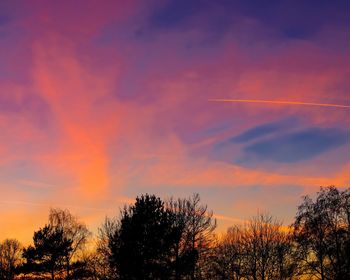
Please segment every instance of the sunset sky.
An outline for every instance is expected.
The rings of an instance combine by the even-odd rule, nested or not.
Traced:
[[[350,186],[350,108],[291,104],[243,102],[216,102],[211,99],[258,100],[350,105],[350,1],[302,0],[271,1],[251,0],[217,0],[61,1],[18,1],[2,0],[0,5],[0,239],[15,237],[24,243],[31,241],[33,231],[44,225],[50,207],[70,208],[94,231],[107,215],[117,215],[120,207],[142,193],[153,193],[162,197],[186,197],[197,191],[215,213],[221,229],[246,219],[262,210],[268,211],[287,224],[291,222],[303,195],[316,193],[321,185]]]

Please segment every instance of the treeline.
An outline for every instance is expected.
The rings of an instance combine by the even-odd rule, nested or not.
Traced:
[[[212,212],[201,202],[198,193],[187,199],[168,199],[164,201],[153,195],[140,195],[134,204],[123,208],[118,217],[106,218],[99,229],[97,235],[93,236],[86,226],[67,210],[51,209],[47,223],[33,234],[33,244],[24,248],[17,240],[7,239],[0,244],[0,279],[119,279],[123,280],[170,279],[178,280],[211,279],[239,280],[296,279],[350,280],[350,188],[342,191],[334,187],[321,188],[314,200],[306,196],[299,206],[293,224],[287,227],[270,215],[265,213],[253,217],[243,225],[234,225],[224,234],[219,236],[215,235],[216,222]]]

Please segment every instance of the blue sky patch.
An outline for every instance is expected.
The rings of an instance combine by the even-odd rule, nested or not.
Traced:
[[[278,135],[269,139],[265,139],[244,147],[244,153],[248,156],[253,156],[259,159],[277,161],[275,162],[292,163],[312,158],[318,155],[336,148],[348,142],[350,138],[350,134],[342,130],[334,128],[330,129],[310,128],[305,130],[284,135]]]

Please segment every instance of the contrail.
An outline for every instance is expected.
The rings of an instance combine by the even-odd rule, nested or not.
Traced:
[[[346,108],[350,109],[350,105],[331,104],[325,103],[316,103],[300,102],[286,101],[266,100],[259,100],[239,99],[208,99],[208,101],[213,102],[224,102],[243,103],[264,103],[271,104],[290,105],[299,105],[310,106],[327,107]]]

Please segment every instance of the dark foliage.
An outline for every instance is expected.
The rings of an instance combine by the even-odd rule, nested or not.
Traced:
[[[350,188],[342,191],[333,187],[322,188],[314,200],[306,196],[298,209],[294,224],[288,228],[269,214],[259,214],[241,225],[232,227],[220,238],[216,238],[213,233],[216,223],[212,212],[208,211],[206,205],[202,205],[198,193],[187,199],[169,199],[164,202],[154,195],[143,195],[136,198],[135,204],[123,208],[120,217],[107,218],[99,231],[96,250],[90,252],[86,247],[90,234],[86,226],[78,221],[68,210],[52,209],[49,216],[49,223],[34,233],[33,244],[23,250],[17,240],[8,239],[0,243],[0,280],[29,279],[42,279],[71,280],[75,279],[96,280],[161,280],[165,279],[174,280],[273,280],[302,279],[345,280],[350,279]]]
[[[164,203],[158,198],[153,195],[152,196],[146,195],[137,198],[135,205],[125,208],[122,212],[120,227],[115,233],[110,243],[112,255],[110,261],[111,265],[115,267],[118,272],[120,279],[126,279],[130,280],[137,279],[171,279],[174,269],[174,249],[181,236],[181,228],[177,227],[174,222],[175,216],[173,213],[164,207]]]
[[[23,250],[23,257],[25,260],[21,272],[25,274],[48,274],[51,279],[55,279],[56,275],[59,275],[62,271],[64,267],[63,263],[66,256],[69,255],[72,250],[72,240],[66,239],[64,236],[62,229],[54,228],[48,225],[34,233],[33,242],[34,240],[34,246],[30,246]]]

